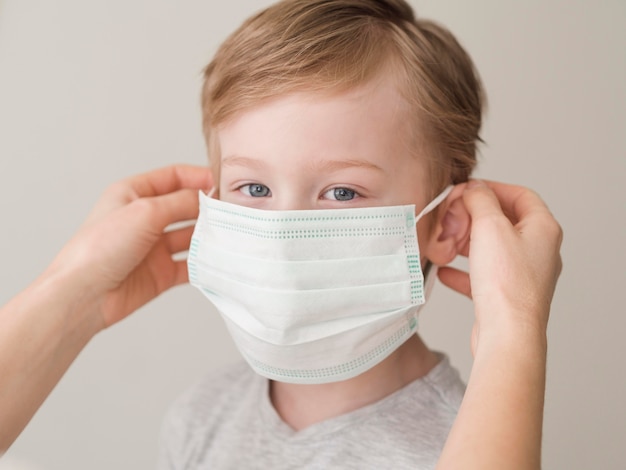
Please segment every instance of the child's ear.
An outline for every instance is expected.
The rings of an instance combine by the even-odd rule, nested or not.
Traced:
[[[459,254],[469,241],[471,218],[465,207],[462,197],[466,184],[459,184],[454,188],[450,194],[442,204],[436,214],[435,225],[431,232],[425,252],[423,254],[427,259],[437,265],[447,265]]]

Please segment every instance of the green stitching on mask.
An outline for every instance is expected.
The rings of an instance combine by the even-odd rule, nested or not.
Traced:
[[[403,235],[405,231],[404,227],[376,227],[354,228],[330,228],[282,230],[268,230],[261,228],[231,225],[209,220],[206,224],[223,230],[255,236],[259,238],[274,239],[304,239],[327,238],[337,238],[355,236],[359,237],[374,236],[397,235]]]

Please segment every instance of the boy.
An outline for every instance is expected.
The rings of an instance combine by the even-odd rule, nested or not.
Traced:
[[[165,430],[161,468],[434,468],[463,398],[464,385],[445,357],[428,349],[415,332],[415,318],[424,298],[423,273],[432,282],[435,266],[450,263],[469,239],[470,220],[462,202],[463,186],[473,169],[484,97],[470,58],[449,32],[434,23],[414,18],[411,8],[401,0],[289,0],[277,3],[246,21],[221,47],[206,69],[202,100],[204,127],[215,184],[213,199],[201,197],[201,212],[190,252],[190,280],[216,304],[247,363],[208,377],[183,396],[171,410]],[[324,231],[346,230],[347,217],[393,217],[386,208],[410,207],[410,229],[400,238],[417,234],[418,243],[402,240],[399,251],[416,249],[407,274],[395,252],[379,252],[381,244],[398,242],[394,237],[374,238],[370,243],[352,234],[346,243],[344,235],[310,243],[301,236],[294,244],[281,239],[294,227],[288,217],[315,218],[317,213],[336,220]],[[348,230],[375,231],[386,225],[377,222]],[[263,225],[244,225],[251,219],[263,219]],[[294,228],[312,234],[311,224]],[[223,212],[236,219],[220,219]]]
[[[242,365],[207,379],[189,392],[174,406],[166,426],[162,468],[189,468],[401,468],[478,469],[539,469],[546,358],[546,332],[550,305],[560,270],[561,229],[539,197],[523,187],[466,180],[473,166],[481,106],[480,89],[467,56],[449,34],[428,22],[413,21],[410,10],[402,1],[286,1],[252,19],[223,46],[208,69],[204,92],[205,125],[216,180],[207,168],[176,164],[114,183],[103,195],[82,227],[34,282],[0,308],[0,453],[9,448],[85,345],[94,337],[170,288],[191,281],[215,303],[248,363],[259,375]],[[466,391],[443,356],[430,352],[415,333],[418,310],[425,300],[424,271],[433,280],[433,266],[447,263],[457,253],[469,257],[469,274],[444,266],[438,273],[442,283],[473,299],[475,320],[471,343],[474,360]],[[203,193],[194,237],[188,227],[166,229],[198,216],[198,191],[211,188],[216,200]],[[189,247],[189,264],[177,256]]]

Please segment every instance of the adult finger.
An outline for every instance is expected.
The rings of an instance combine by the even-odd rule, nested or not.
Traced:
[[[127,184],[134,189],[138,197],[150,197],[165,194],[182,189],[207,189],[212,182],[211,177],[211,171],[206,167],[187,165],[173,165],[148,172],[131,178],[127,180]]]
[[[438,275],[439,279],[444,285],[472,299],[470,279],[468,273],[451,267],[440,267],[438,270]]]
[[[518,232],[544,239],[548,237],[560,244],[562,240],[562,230],[545,203],[534,191],[524,187],[489,181],[484,182],[494,193],[498,199],[503,210],[511,222],[515,225]]]
[[[118,196],[128,202],[135,199],[146,197],[152,197],[167,194],[182,189],[205,189],[209,188],[212,182],[211,175],[211,171],[206,167],[187,165],[174,165],[155,170],[128,178],[117,183],[112,187],[114,192],[118,191]]]
[[[463,193],[463,201],[468,211],[473,222],[480,218],[497,217],[503,216],[503,211],[496,195],[485,183],[480,180],[472,180],[467,185]]]
[[[188,190],[180,190],[167,194],[155,197],[137,199],[128,205],[128,217],[133,218],[144,227],[156,232],[161,232],[168,226],[175,223],[191,220],[197,218],[199,212],[198,193],[196,190]]]
[[[179,261],[174,261],[174,274],[172,287],[183,284],[189,282],[188,275],[188,268],[186,260],[181,260]]]
[[[185,251],[189,248],[190,243],[194,228],[195,227],[191,226],[169,232],[164,234],[164,240],[169,252],[173,254]]]
[[[533,191],[525,187],[490,181],[484,181],[484,184],[490,188],[496,196],[503,210],[514,224],[530,215],[539,213],[544,214],[551,214],[543,200]]]
[[[88,225],[100,219],[115,210],[137,199],[163,195],[182,189],[207,189],[212,186],[212,175],[210,170],[205,167],[186,165],[173,165],[122,180],[110,185],[95,206],[84,224]]]

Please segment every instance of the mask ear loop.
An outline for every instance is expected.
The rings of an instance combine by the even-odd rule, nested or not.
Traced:
[[[424,278],[424,297],[426,301],[429,298],[435,283],[437,276],[438,266],[429,261],[428,260],[423,270]],[[455,185],[449,185],[418,214],[415,219],[415,224],[425,215],[433,210],[444,201],[453,189]]]
[[[454,185],[449,185],[435,198],[428,204],[424,208],[416,217],[415,220],[416,224],[422,217],[433,210],[447,198],[447,197],[454,188]]]

